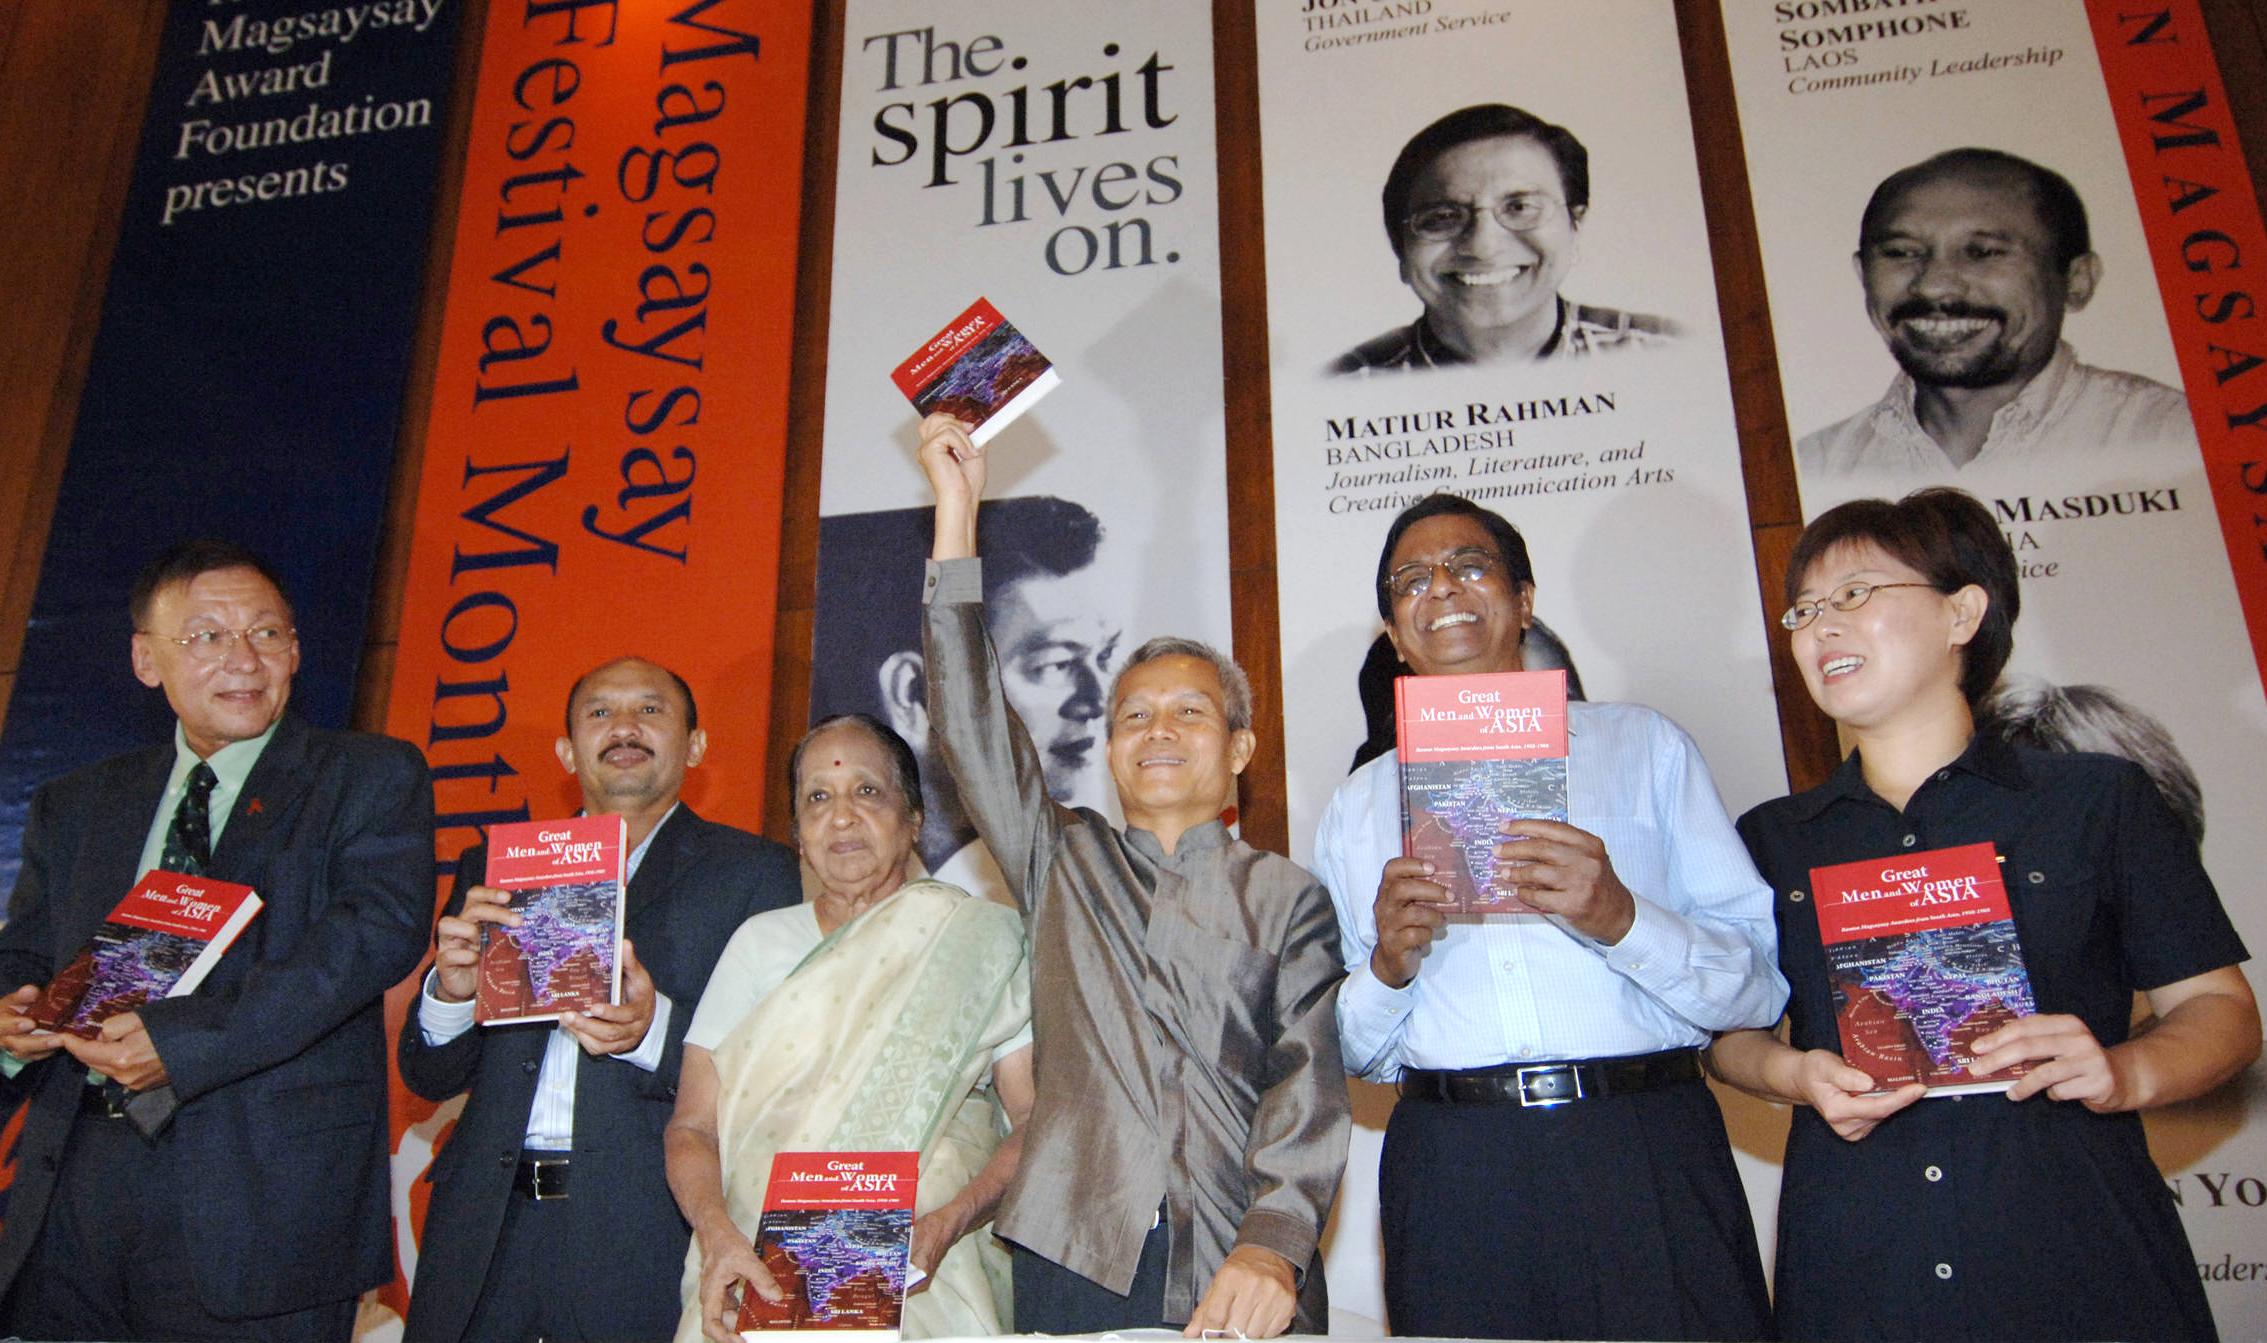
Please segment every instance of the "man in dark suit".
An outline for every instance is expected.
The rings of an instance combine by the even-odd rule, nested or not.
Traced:
[[[198,540],[173,548],[146,569],[130,601],[136,677],[163,690],[178,721],[174,743],[117,757],[47,784],[33,799],[24,835],[21,872],[0,937],[0,985],[20,986],[0,1001],[0,1049],[30,1104],[0,1248],[0,1330],[46,1339],[346,1340],[360,1293],[391,1276],[383,993],[417,964],[430,897],[433,810],[428,772],[416,749],[382,737],[313,729],[284,712],[300,657],[291,609],[272,570],[232,543]],[[196,872],[255,887],[265,906],[197,991],[108,1019],[97,1041],[35,1032],[23,1012],[44,982],[73,956],[142,873],[154,867]]]
[[[623,815],[629,848],[623,1003],[547,1023],[477,1030],[471,1018],[481,924],[517,922],[504,893],[483,885],[485,845],[460,857],[455,891],[437,928],[435,966],[398,1043],[402,1076],[416,1093],[437,1101],[470,1089],[466,1108],[429,1174],[434,1184],[407,1324],[408,1343],[528,1339],[619,1340],[668,1338],[678,1317],[678,1288],[689,1232],[667,1187],[661,1134],[673,1111],[684,1032],[719,954],[744,919],[801,898],[797,862],[784,846],[700,818],[678,801],[687,767],[699,764],[708,745],[690,689],[673,672],[643,660],[623,659],[589,671],[571,691],[558,757],[580,784],[585,813]]]

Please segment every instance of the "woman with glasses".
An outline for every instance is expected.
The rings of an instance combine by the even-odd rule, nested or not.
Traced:
[[[2202,1095],[2242,1070],[2260,1051],[2259,1010],[2238,963],[2247,958],[2190,838],[2139,766],[2111,756],[2047,752],[1976,732],[1973,710],[2007,663],[2019,601],[2016,564],[1998,525],[1979,501],[1955,489],[1928,489],[1898,501],[1854,500],[1807,526],[1789,562],[1785,626],[1809,694],[1839,726],[1850,754],[1823,786],[1754,809],[1738,826],[1776,898],[1781,965],[1792,990],[1783,1033],[1735,1031],[1712,1046],[1712,1067],[1725,1082],[1794,1107],[1780,1205],[1775,1307],[1784,1338],[2214,1338],[2214,1327],[2175,1207],[2145,1143],[2137,1111]],[[1837,1010],[1811,894],[1814,868],[1978,843],[1995,845],[2038,1011],[1972,1040],[1975,1073],[2028,1067],[2008,1092],[1930,1097],[1920,1083],[1885,1092],[1841,1055]],[[2134,993],[2147,998],[2147,1022],[2131,1025]],[[1921,1000],[1937,988],[1923,978],[1905,990]]]

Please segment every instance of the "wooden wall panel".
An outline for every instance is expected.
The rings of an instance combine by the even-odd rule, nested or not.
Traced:
[[[10,694],[92,342],[162,28],[164,0],[9,0],[0,7],[0,183],[0,240],[0,291],[8,304],[0,344],[0,565],[0,717]]]

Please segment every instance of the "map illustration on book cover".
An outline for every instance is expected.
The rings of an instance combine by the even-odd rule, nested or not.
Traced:
[[[2004,1090],[2027,1070],[2022,1065],[1979,1076],[1971,1071],[1974,1040],[2037,1010],[1993,844],[1980,843],[1812,869],[1814,901],[1835,997],[1844,1057],[1886,1092],[1920,1080],[1937,1096]]]
[[[900,1332],[905,1291],[919,1277],[909,1264],[919,1153],[905,1152],[783,1152],[775,1157],[754,1248],[786,1294],[782,1303],[770,1303],[745,1287],[737,1325],[744,1339],[779,1339],[801,1333],[832,1340],[896,1338]]]
[[[626,843],[626,823],[617,815],[604,815],[549,821],[491,825],[485,884],[512,893],[511,908],[523,917],[518,928],[484,923],[474,1019],[482,1025],[553,1020],[566,1012],[619,1002]]]
[[[1538,913],[1515,895],[1517,866],[1497,862],[1502,822],[1513,819],[1568,820],[1568,753],[1566,677],[1563,670],[1443,676],[1405,676],[1396,681],[1397,742],[1400,768],[1404,855],[1431,860],[1437,881],[1451,892],[1457,912],[1487,914]]]
[[[81,950],[46,987],[25,1012],[41,1029],[95,1039],[103,1022],[155,1000],[188,994],[200,984],[263,905],[252,887],[154,868],[126,895]]]
[[[1054,365],[986,300],[980,298],[892,372],[892,379],[923,416],[944,412],[971,426],[970,440],[980,447],[1060,383]]]

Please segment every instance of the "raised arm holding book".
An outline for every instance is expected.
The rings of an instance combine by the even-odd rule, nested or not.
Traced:
[[[1220,819],[1255,748],[1248,685],[1233,662],[1194,640],[1150,640],[1121,666],[1111,699],[1108,756],[1126,826],[1051,802],[1031,743],[1006,701],[982,613],[975,515],[985,480],[984,457],[957,421],[934,415],[924,422],[921,458],[938,500],[924,627],[930,718],[969,812],[1031,920],[1038,1097],[1019,1172],[999,1215],[1000,1234],[1016,1245],[1017,1330],[1060,1333],[1169,1325],[1263,1336],[1328,1326],[1318,1242],[1345,1161],[1348,1093],[1336,1068],[1334,923],[1323,888],[1296,865],[1235,840]]]

